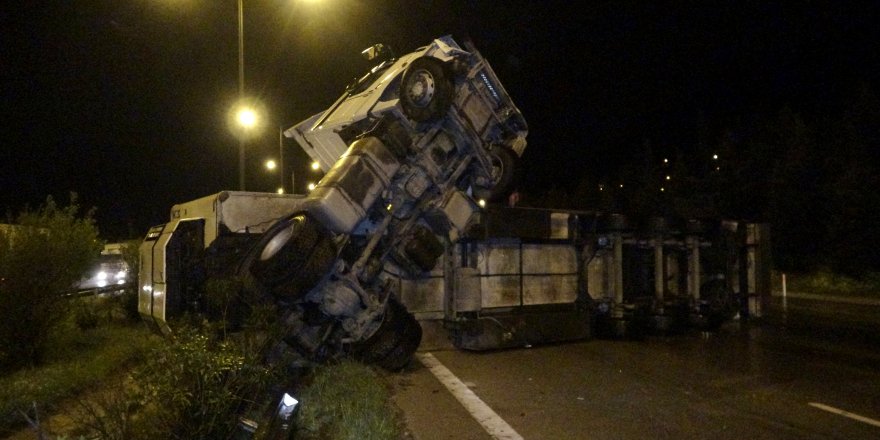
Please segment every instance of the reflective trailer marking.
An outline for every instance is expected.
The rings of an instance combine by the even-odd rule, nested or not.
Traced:
[[[880,421],[863,416],[816,402],[809,402],[808,405],[822,410],[846,417],[855,420],[871,425],[878,427],[880,427]]]
[[[501,440],[524,440],[521,436],[505,421],[485,403],[459,379],[430,353],[418,353],[417,357],[466,409],[472,416],[493,438]]]

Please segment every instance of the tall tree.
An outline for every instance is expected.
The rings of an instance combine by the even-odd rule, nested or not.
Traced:
[[[880,240],[880,225],[876,222],[880,215],[880,170],[876,150],[880,142],[880,101],[869,87],[863,83],[840,119],[829,122],[823,142],[826,147],[822,153],[826,156],[827,226],[828,231],[827,246],[830,266],[837,271],[853,275],[880,270],[880,250],[876,245]]]
[[[789,270],[806,270],[821,260],[826,233],[825,192],[823,188],[823,162],[813,130],[800,115],[785,107],[777,116],[771,128],[769,139],[776,146],[778,153],[768,177],[767,205],[764,218],[771,223],[774,233],[773,247],[778,267]]]

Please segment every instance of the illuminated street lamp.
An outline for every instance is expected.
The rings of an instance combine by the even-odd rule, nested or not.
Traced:
[[[260,120],[259,111],[252,105],[246,103],[241,99],[234,107],[230,115],[235,132],[239,138],[239,190],[245,191],[245,149],[246,139],[260,124]]]
[[[265,169],[275,172],[276,168],[279,172],[279,182],[280,184],[276,191],[279,194],[285,194],[284,181],[283,152],[283,143],[279,143],[279,150],[280,158],[278,163],[274,159],[269,159],[264,162]],[[294,173],[292,169],[291,174],[291,181],[292,185],[291,194],[295,194],[295,188]]]
[[[256,126],[257,122],[257,116],[256,111],[251,108],[247,107],[242,107],[237,111],[236,119],[240,126],[245,129],[250,129]]]

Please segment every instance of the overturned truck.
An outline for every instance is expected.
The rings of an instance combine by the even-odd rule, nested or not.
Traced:
[[[275,346],[310,362],[347,355],[394,370],[405,366],[419,345],[437,347],[448,343],[466,350],[483,350],[591,337],[595,331],[616,337],[696,327],[712,329],[740,314],[758,316],[769,289],[767,225],[705,219],[633,218],[611,213],[513,208],[490,202],[506,199],[526,143],[527,124],[486,61],[473,46],[444,37],[397,59],[380,44],[364,51],[377,65],[350,86],[330,108],[284,131],[327,173],[308,196],[225,191],[172,207],[169,222],[151,228],[141,246],[139,309],[145,320],[163,334],[173,333],[171,318],[190,311],[217,317],[205,285],[212,279],[234,279],[241,289],[221,317],[232,327],[240,325],[250,307],[268,302],[277,310],[282,341]]]
[[[500,199],[510,188],[516,164],[526,145],[527,124],[487,62],[469,42],[462,47],[448,36],[396,59],[386,47],[377,44],[363,53],[377,64],[366,75],[354,82],[330,108],[287,130],[327,174],[307,197],[224,192],[172,208],[171,222],[151,228],[141,247],[139,310],[146,321],[163,333],[171,333],[170,318],[187,311],[204,312],[208,307],[204,286],[208,278],[235,277],[243,287],[236,309],[248,309],[246,298],[272,302],[282,312],[283,342],[307,359],[317,361],[345,353],[389,369],[399,369],[407,363],[421,341],[422,329],[394,291],[394,278],[416,276],[433,270],[447,246],[458,241],[475,223],[481,208],[478,201]],[[225,317],[235,324],[236,314]]]

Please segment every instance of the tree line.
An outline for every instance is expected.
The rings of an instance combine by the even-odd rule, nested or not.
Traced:
[[[778,270],[807,272],[822,269],[853,276],[862,276],[880,269],[880,225],[876,220],[880,215],[880,101],[869,85],[863,85],[851,100],[837,110],[802,112],[789,106],[728,121],[710,135],[700,134],[698,144],[658,154],[649,140],[638,146],[632,160],[607,176],[583,176],[573,188],[556,187],[542,192],[524,192],[523,204],[552,208],[586,209],[619,212],[629,215],[701,218],[718,218],[771,223],[774,264]],[[698,126],[695,131],[708,131]]]

